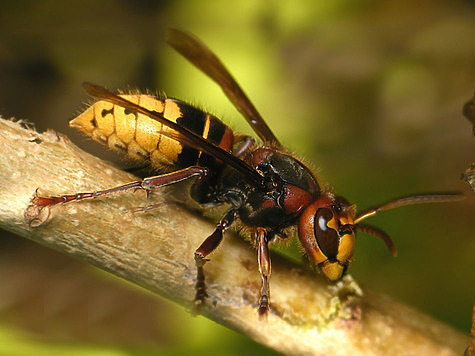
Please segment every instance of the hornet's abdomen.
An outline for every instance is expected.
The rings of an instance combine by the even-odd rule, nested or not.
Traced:
[[[104,144],[115,150],[123,152],[129,157],[139,161],[149,163],[154,169],[163,170],[178,169],[196,165],[210,167],[217,164],[214,158],[195,149],[184,145],[178,141],[164,135],[168,132],[175,131],[144,115],[131,112],[119,106],[106,101],[98,101],[92,105],[81,114],[70,122],[70,126],[78,129],[95,140]],[[217,118],[183,102],[172,99],[161,99],[151,95],[121,95],[122,97],[147,109],[155,111],[164,117],[192,131],[227,151],[231,151],[234,141],[234,136],[231,130]]]

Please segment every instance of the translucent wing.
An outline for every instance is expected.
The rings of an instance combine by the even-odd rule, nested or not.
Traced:
[[[168,29],[167,34],[167,42],[176,50],[186,58],[199,69],[206,74],[219,85],[230,100],[245,118],[261,140],[267,143],[274,143],[274,145],[280,146],[279,142],[255,107],[216,55],[203,43],[198,38],[177,29]]]

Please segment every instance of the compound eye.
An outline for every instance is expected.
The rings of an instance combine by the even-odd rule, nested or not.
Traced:
[[[340,241],[338,233],[336,230],[328,226],[328,223],[334,218],[333,214],[331,210],[327,208],[321,208],[316,211],[315,218],[314,229],[316,240],[318,245],[321,250],[329,260],[335,260],[338,253],[338,250]]]

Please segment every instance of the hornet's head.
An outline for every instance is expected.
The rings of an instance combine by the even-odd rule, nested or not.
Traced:
[[[311,261],[318,266],[325,276],[331,281],[337,281],[344,275],[351,261],[354,249],[356,229],[373,235],[382,240],[390,250],[393,256],[397,256],[397,249],[388,235],[384,232],[372,226],[359,224],[361,221],[376,214],[381,211],[387,210],[407,205],[435,202],[448,202],[461,200],[465,197],[459,193],[418,195],[400,198],[361,213],[356,214],[355,207],[342,197],[335,196],[330,193],[324,193],[307,206],[300,216],[298,228],[300,241]]]
[[[336,281],[340,279],[346,271],[351,260],[353,253],[355,241],[355,227],[354,223],[355,215],[355,211],[354,206],[350,205],[344,198],[336,197],[331,194],[327,193],[309,205],[301,215],[299,222],[299,237],[300,241],[311,261],[315,263],[329,280]]]

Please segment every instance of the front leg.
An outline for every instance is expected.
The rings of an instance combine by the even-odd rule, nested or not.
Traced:
[[[258,309],[258,313],[260,318],[267,318],[267,314],[269,309],[270,300],[270,296],[269,281],[271,273],[271,263],[268,246],[269,241],[267,231],[261,227],[256,227],[256,239],[258,254],[258,263],[262,281]]]
[[[205,239],[205,240],[194,253],[194,257],[197,270],[197,279],[195,287],[196,292],[194,302],[194,313],[197,313],[207,297],[204,272],[203,267],[208,260],[206,258],[210,253],[216,249],[222,240],[224,231],[232,224],[237,214],[236,210],[230,209],[224,216],[217,225],[213,233]]]

